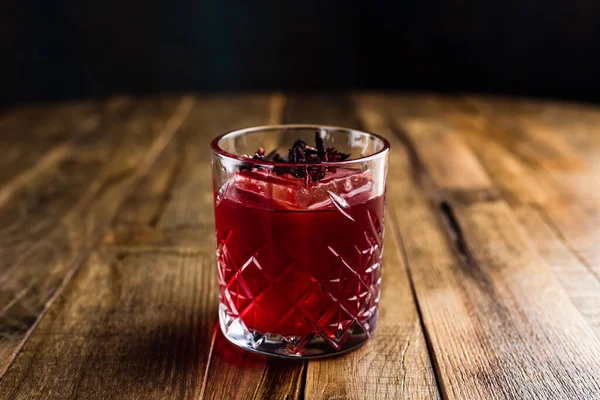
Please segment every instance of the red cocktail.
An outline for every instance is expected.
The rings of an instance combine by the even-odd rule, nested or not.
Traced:
[[[352,161],[314,171],[315,181],[286,169],[277,170],[277,164],[237,164],[216,187],[215,206],[221,329],[229,339],[240,346],[262,352],[294,356],[322,355],[350,349],[365,341],[375,329],[381,280],[381,265],[385,195],[384,190],[385,174]],[[220,163],[227,171],[227,162]]]

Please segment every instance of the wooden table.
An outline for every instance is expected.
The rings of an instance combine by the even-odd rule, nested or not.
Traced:
[[[509,99],[373,93],[346,95],[254,95],[131,97],[19,108],[5,112],[0,121],[0,399],[128,398],[313,399],[533,399],[599,399],[600,387],[600,106]],[[219,133],[241,127],[279,122],[311,122],[362,128],[385,135],[392,143],[388,187],[383,288],[378,332],[367,346],[342,357],[307,362],[264,358],[246,353],[227,343],[216,327],[217,295],[209,141]]]

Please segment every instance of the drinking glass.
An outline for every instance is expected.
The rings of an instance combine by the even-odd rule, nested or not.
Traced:
[[[242,348],[259,353],[288,357],[315,357],[336,354],[353,349],[367,341],[376,328],[381,281],[387,160],[390,146],[387,140],[377,135],[346,128],[312,125],[272,125],[239,130],[221,135],[211,143],[212,152],[219,294],[219,321],[221,330],[227,339]],[[276,151],[285,157],[298,139],[312,145],[318,138],[322,139],[324,148],[333,148],[351,156],[343,161],[308,164],[282,162],[281,157],[272,157]],[[268,159],[251,159],[260,147]]]

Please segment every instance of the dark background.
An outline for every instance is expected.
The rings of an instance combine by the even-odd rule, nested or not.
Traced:
[[[294,2],[278,1],[205,1],[201,0],[145,1],[110,0],[94,2],[79,0],[15,0],[0,3],[0,44],[3,55],[0,65],[1,104],[8,105],[32,101],[101,96],[125,92],[141,94],[163,91],[271,90],[276,89],[298,90],[360,88],[391,88],[448,92],[479,92],[600,101],[600,0],[442,1],[353,2],[336,0]]]

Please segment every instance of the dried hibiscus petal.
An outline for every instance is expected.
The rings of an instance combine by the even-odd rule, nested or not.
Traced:
[[[302,140],[297,140],[289,150],[287,158],[281,156],[275,148],[265,156],[265,149],[260,147],[251,158],[258,160],[273,161],[282,164],[305,164],[302,166],[274,166],[273,171],[278,175],[289,174],[297,178],[304,178],[306,185],[315,182],[324,178],[327,172],[335,172],[335,167],[331,166],[319,166],[314,164],[320,164],[324,162],[337,162],[345,160],[349,158],[351,154],[340,153],[334,147],[325,148],[323,140],[318,132],[315,132],[315,147],[310,146]],[[241,171],[255,168],[261,169],[248,163],[243,163],[237,168]]]

